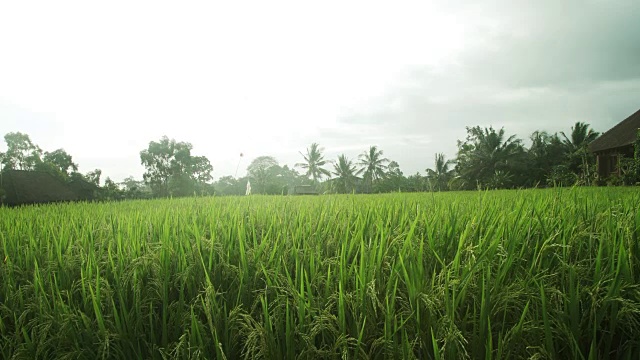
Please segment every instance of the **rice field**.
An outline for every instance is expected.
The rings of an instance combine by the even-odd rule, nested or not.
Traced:
[[[243,359],[640,359],[640,191],[633,188],[575,188],[538,190],[300,197],[268,197],[190,198],[109,203],[60,204],[0,210],[0,357],[7,359]]]

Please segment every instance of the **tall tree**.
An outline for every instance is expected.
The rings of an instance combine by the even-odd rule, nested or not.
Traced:
[[[363,178],[369,190],[372,186],[377,180],[384,178],[386,175],[387,164],[389,160],[383,157],[383,151],[379,150],[377,146],[370,146],[369,150],[360,154],[358,163],[361,167],[360,171],[363,173]]]
[[[67,153],[64,149],[58,149],[52,152],[44,152],[43,162],[47,164],[57,172],[59,172],[65,178],[69,178],[70,172],[74,172],[78,170],[78,165],[74,163],[71,155]]]
[[[198,191],[198,186],[211,179],[211,174],[212,168],[206,157],[192,156],[191,152],[192,148],[192,144],[185,142],[178,142],[165,136],[158,142],[150,141],[148,148],[140,152],[141,163],[145,166],[146,170],[143,176],[144,180],[151,188],[155,196],[181,196],[190,195]]]
[[[448,184],[452,177],[453,173],[453,169],[448,168],[454,162],[450,160],[446,160],[443,153],[435,153],[435,160],[434,169],[426,169],[427,175],[427,179],[429,183],[433,190],[443,191],[448,189]]]
[[[25,170],[34,170],[37,164],[41,163],[42,150],[32,142],[28,135],[18,132],[14,132],[10,133],[7,133],[4,137],[7,147],[7,151],[2,154],[2,164],[4,169]]]
[[[148,198],[152,195],[151,191],[144,181],[140,181],[136,180],[133,176],[129,176],[123,180],[120,184],[122,188],[122,194],[125,198],[130,199],[139,199]]]
[[[307,150],[306,155],[300,152],[304,159],[304,162],[295,164],[295,166],[306,170],[305,175],[313,180],[314,184],[317,184],[320,179],[324,176],[330,177],[330,172],[322,167],[328,162],[324,158],[322,152],[324,149],[319,147],[318,143],[312,143],[310,147]]]
[[[390,176],[403,176],[403,173],[400,168],[398,162],[394,161],[390,161],[387,167],[387,175]]]
[[[337,177],[332,180],[334,185],[334,190],[339,193],[347,193],[355,191],[355,186],[358,179],[357,175],[361,174],[361,170],[358,170],[351,160],[346,157],[347,156],[343,154],[338,157],[338,161],[333,164],[334,168],[333,174]]]
[[[171,168],[171,164],[174,154],[175,140],[170,140],[165,136],[158,142],[152,141],[146,150],[141,151],[140,156],[142,165],[147,169],[143,176],[144,180],[149,184],[155,194],[161,196],[169,196],[169,179],[172,174]]]
[[[557,171],[561,170],[558,167],[564,164],[566,153],[565,147],[561,140],[557,134],[552,135],[544,131],[535,131],[530,135],[531,145],[527,151],[529,160],[527,165],[528,169],[528,186],[537,186],[549,183],[554,172],[554,167]]]
[[[210,162],[207,157],[201,156],[195,156],[191,158],[190,170],[192,178],[199,183],[209,183],[212,179],[212,174],[213,168]]]
[[[416,174],[411,175],[406,178],[406,187],[407,191],[412,192],[420,192],[428,190],[427,181],[425,177],[418,172],[414,173]]]
[[[590,125],[582,122],[576,122],[574,126],[572,127],[570,136],[567,136],[564,132],[560,132],[565,140],[563,142],[567,149],[569,166],[570,170],[579,176],[588,184],[590,183],[591,177],[590,167],[595,163],[595,159],[592,154],[588,151],[588,145],[598,137],[599,133],[590,128]]]
[[[308,184],[311,180],[304,176],[302,176],[293,168],[289,168],[287,164],[282,166],[276,165],[269,168],[267,172],[267,180],[264,188],[263,193],[268,194],[287,194],[290,188],[297,185]]]
[[[560,132],[564,138],[563,142],[569,149],[573,151],[587,147],[589,143],[596,139],[598,137],[599,133],[590,128],[590,125],[582,122],[576,122],[574,126],[571,129],[570,138],[564,132]]]
[[[92,171],[91,171],[86,174],[85,173],[85,178],[91,183],[97,186],[98,188],[100,185],[100,179],[102,174],[102,170],[100,169],[96,169]]]
[[[494,176],[503,179],[512,179],[510,183],[503,185],[506,187],[519,184],[526,169],[523,169],[525,152],[521,140],[514,135],[506,137],[504,127],[497,131],[491,127],[482,129],[480,126],[467,127],[467,136],[464,142],[458,140],[458,152],[456,170],[464,184],[466,188],[485,187],[492,183],[496,183]]]
[[[249,178],[253,181],[252,188],[254,193],[260,193],[262,194],[266,193],[268,183],[273,181],[278,172],[279,166],[277,160],[271,156],[261,156],[254,159],[247,168]]]
[[[123,192],[119,187],[117,183],[112,180],[108,177],[105,180],[105,181],[104,185],[102,189],[103,196],[108,200],[121,200],[123,197]]]
[[[214,183],[215,193],[221,195],[241,195],[245,194],[246,188],[247,179],[243,178],[237,179],[230,175],[228,176],[224,176],[218,179],[218,181]]]
[[[381,192],[395,192],[406,191],[406,179],[397,162],[395,161],[390,161],[387,167],[387,172],[386,177],[378,181],[375,187],[374,186],[374,191]]]

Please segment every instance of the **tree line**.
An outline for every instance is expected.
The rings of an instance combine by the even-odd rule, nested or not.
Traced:
[[[434,153],[434,167],[425,169],[424,175],[420,173],[405,176],[398,163],[385,157],[383,150],[372,145],[353,160],[341,153],[334,161],[325,159],[323,147],[316,143],[311,144],[301,156],[303,161],[294,166],[303,171],[298,177],[287,174],[288,185],[314,184],[321,193],[374,193],[463,190],[588,185],[633,185],[640,182],[640,154],[633,159],[622,159],[621,172],[606,179],[598,179],[595,156],[588,151],[588,145],[600,135],[588,123],[576,122],[569,132],[550,133],[543,131],[535,131],[529,136],[530,144],[527,148],[523,140],[513,135],[507,135],[505,129],[483,128],[479,126],[466,128],[466,139],[457,141],[458,150],[455,159],[447,159],[443,153]],[[264,157],[253,160],[246,178],[223,177],[215,185],[217,193],[228,195],[239,195],[244,193],[244,185],[248,181],[259,181],[258,192],[268,194],[278,193],[278,186],[272,186],[283,180],[282,169],[272,157]],[[259,163],[261,177],[251,170]],[[640,151],[640,136],[635,150]]]
[[[7,149],[0,157],[3,170],[19,170],[46,171],[66,182],[79,179],[95,185],[99,199],[132,199],[159,197],[200,195],[245,195],[247,182],[251,181],[252,193],[267,194],[286,194],[290,187],[298,185],[313,185],[320,193],[373,193],[459,190],[609,184],[636,184],[640,179],[639,157],[625,160],[621,174],[610,179],[598,179],[594,157],[586,146],[599,135],[587,123],[577,122],[567,135],[563,132],[551,134],[544,131],[535,131],[529,136],[530,144],[527,148],[522,139],[507,134],[504,128],[466,127],[466,139],[457,141],[457,156],[448,160],[443,153],[434,153],[434,167],[426,169],[424,175],[420,173],[405,176],[398,163],[385,157],[383,150],[372,145],[353,160],[341,153],[335,160],[326,160],[323,148],[317,143],[312,143],[301,156],[301,161],[292,167],[281,165],[273,156],[258,156],[248,165],[246,176],[239,178],[229,175],[212,182],[213,167],[207,157],[194,155],[192,144],[163,137],[157,141],[153,141],[139,153],[141,164],[146,168],[141,181],[130,176],[118,184],[108,177],[101,183],[102,170],[96,169],[83,174],[78,171],[78,166],[63,148],[45,152],[25,134],[18,132],[9,133],[4,136]]]

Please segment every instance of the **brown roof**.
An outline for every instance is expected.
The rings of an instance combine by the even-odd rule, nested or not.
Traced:
[[[43,171],[34,171],[9,170],[2,172],[0,187],[5,190],[5,198],[2,202],[8,205],[15,205],[41,203],[78,200],[77,196],[63,181],[48,173]]]
[[[640,128],[640,109],[633,114],[604,133],[594,141],[589,144],[589,150],[592,152],[598,152],[606,150],[625,146],[633,144],[637,137],[637,133]]]

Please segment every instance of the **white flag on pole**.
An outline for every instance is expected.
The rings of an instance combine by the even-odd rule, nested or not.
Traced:
[[[248,179],[246,189],[246,194],[244,195],[250,195],[251,193],[251,187],[250,182]]]

